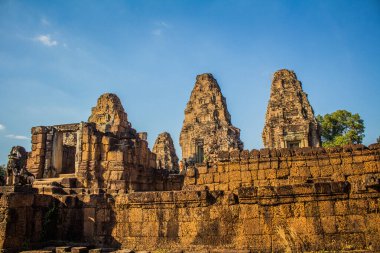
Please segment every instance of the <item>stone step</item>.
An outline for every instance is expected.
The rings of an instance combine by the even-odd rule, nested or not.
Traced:
[[[62,182],[63,178],[43,178],[41,179],[36,179],[33,184],[34,187],[45,186],[60,186],[61,182]]]
[[[37,189],[39,194],[48,195],[58,194],[61,195],[65,195],[69,194],[65,191],[65,188],[53,186],[42,186],[35,189]]]
[[[54,178],[50,178],[36,179],[33,184],[33,187],[37,188],[42,187],[52,187],[50,186],[69,188],[75,188],[77,184],[77,179],[76,179],[74,174],[62,174],[62,177]]]
[[[72,174],[61,174],[60,173],[59,178],[76,178],[75,173],[70,173]]]

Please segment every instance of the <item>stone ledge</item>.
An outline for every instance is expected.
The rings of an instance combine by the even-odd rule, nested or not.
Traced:
[[[321,155],[342,154],[359,154],[364,151],[368,151],[368,154],[379,154],[380,150],[380,144],[376,143],[370,145],[367,147],[361,144],[356,144],[346,145],[342,147],[325,148],[317,147],[294,148],[290,148],[272,149],[266,148],[258,150],[254,149],[250,151],[249,150],[235,151],[227,152],[229,151],[222,151],[218,153],[218,157],[217,161],[222,162],[243,161],[249,159],[271,158],[286,157],[317,157]]]

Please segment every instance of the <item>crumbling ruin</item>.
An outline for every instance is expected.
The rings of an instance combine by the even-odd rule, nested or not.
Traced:
[[[146,133],[137,133],[130,123],[119,99],[115,94],[106,93],[99,98],[87,122],[52,126],[41,126],[32,128],[32,150],[29,154],[28,165],[30,172],[34,174],[37,179],[35,185],[43,188],[58,182],[76,188],[95,189],[102,189],[108,192],[124,192],[162,189],[167,187],[160,181],[161,177],[156,170],[156,155],[149,150]],[[158,175],[155,177],[151,174]]]
[[[201,163],[205,160],[214,160],[219,151],[243,150],[243,144],[240,139],[240,130],[231,124],[231,117],[228,111],[225,97],[222,95],[221,90],[217,82],[211,74],[201,74],[196,77],[196,82],[185,110],[185,117],[180,136],[180,145],[182,149],[182,159],[191,162]]]
[[[24,185],[31,185],[34,181],[34,176],[27,170],[26,165],[27,157],[27,153],[24,147],[18,146],[14,146],[11,150],[9,155],[8,156],[8,162],[7,166],[6,171],[7,176],[6,185],[17,185],[15,186]]]
[[[160,134],[159,135],[156,140],[152,150],[153,153],[156,154],[156,159],[157,169],[166,169],[173,173],[178,173],[179,171],[179,164],[178,162],[179,160],[176,154],[175,148],[170,134],[166,132]]]
[[[2,252],[18,252],[22,250],[43,249],[40,253],[65,252],[99,252],[122,249],[126,252],[142,250],[155,250],[169,252],[284,252],[345,251],[376,252],[380,250],[380,144],[365,145],[351,145],[326,149],[318,147],[288,148],[267,148],[259,150],[240,150],[239,131],[231,125],[225,101],[215,80],[210,74],[198,76],[196,85],[186,110],[184,128],[181,134],[181,144],[186,158],[194,157],[195,163],[187,163],[180,174],[172,174],[166,169],[157,169],[157,156],[149,150],[146,139],[147,133],[137,133],[129,122],[119,99],[113,94],[102,94],[93,110],[88,122],[32,128],[32,151],[28,153],[27,168],[37,177],[33,185],[0,186],[0,248]],[[212,154],[212,160],[197,160],[196,140],[203,138],[205,145],[204,154]],[[276,78],[287,87],[288,83],[296,84],[295,73],[283,71]],[[157,155],[167,152],[168,135],[157,140]],[[306,108],[304,93],[298,92],[304,103],[289,103],[299,109],[311,110],[310,106]],[[301,117],[296,109],[293,114],[297,122],[306,123],[306,119]],[[213,140],[217,144],[211,148],[208,146]],[[280,139],[287,140],[281,132]]]
[[[265,148],[282,148],[305,147],[320,147],[320,136],[318,124],[314,116],[314,112],[308,100],[307,95],[302,89],[302,85],[293,71],[283,69],[274,73],[272,82],[271,91],[266,114],[265,124],[262,135]]]

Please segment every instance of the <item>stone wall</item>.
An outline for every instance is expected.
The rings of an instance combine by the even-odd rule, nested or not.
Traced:
[[[241,249],[264,252],[336,250],[380,250],[379,238],[380,200],[379,194],[367,193],[351,196],[345,184],[337,183],[319,183],[277,187],[252,187],[242,188],[235,194],[218,191],[195,191],[149,192],[122,194],[115,197],[102,195],[64,196],[30,195],[2,196],[8,200],[7,205],[2,204],[1,212],[5,221],[1,222],[2,229],[0,244],[3,249],[14,249],[21,246],[30,248],[43,246],[47,239],[55,241],[83,242],[101,247],[119,247],[146,250],[181,249],[198,251],[202,249]],[[53,201],[58,209],[51,214],[54,209]],[[50,222],[54,217],[57,222]]]
[[[129,195],[121,196],[116,199],[116,227],[115,238],[123,247],[141,249],[165,249],[172,248],[198,251],[205,248],[214,249],[243,249],[255,252],[293,252],[333,250],[380,250],[379,242],[380,236],[378,223],[380,218],[379,193],[349,196],[349,191],[344,183],[317,183],[274,187],[242,188],[235,194],[217,191],[191,191],[152,193],[134,193]]]
[[[80,241],[96,245],[151,250],[183,249],[191,251],[199,251],[203,249],[238,249],[255,252],[283,252],[361,250],[380,251],[380,186],[379,182],[380,170],[380,145],[376,144],[366,147],[361,145],[347,146],[341,149],[328,149],[314,148],[270,150],[268,149],[227,153],[220,153],[218,164],[203,165],[188,169],[183,190],[110,194],[44,195],[19,192],[6,192],[6,186],[0,189],[0,248],[18,248],[26,243],[31,247],[46,242],[46,231],[52,241]],[[167,174],[166,181],[176,182],[180,175],[172,176]],[[206,175],[212,175],[213,181],[207,182]]]
[[[367,147],[359,144],[357,145],[349,145],[342,148],[329,148],[331,149],[317,148],[281,149],[266,149],[247,151],[220,152],[218,162],[214,164],[197,164],[196,167],[189,167],[185,178],[184,189],[202,189],[230,191],[236,191],[239,187],[254,186],[275,186],[290,185],[299,183],[332,181],[337,182],[346,181],[352,185],[354,191],[365,190],[371,177],[380,178],[380,165],[379,156],[380,148],[379,144],[374,144]]]
[[[39,126],[31,128],[32,140],[32,149],[29,153],[27,167],[30,172],[34,174],[36,178],[44,178],[55,177],[62,173],[74,173],[75,168],[75,155],[77,132],[80,124],[63,124],[65,125],[45,126]]]
[[[41,178],[43,177],[43,173],[45,166],[45,156],[46,148],[47,132],[47,128],[45,127],[33,127],[31,130],[32,137],[31,138],[32,145],[32,149],[28,156],[27,167],[30,172],[34,174],[36,178]]]
[[[0,193],[0,249],[7,250],[6,252],[18,252],[22,249],[24,250],[55,245],[63,245],[62,241],[68,241],[72,243],[79,242],[102,246],[113,246],[117,247],[121,246],[112,240],[112,231],[114,227],[113,198],[109,195],[44,195],[32,193],[30,189],[25,192]]]

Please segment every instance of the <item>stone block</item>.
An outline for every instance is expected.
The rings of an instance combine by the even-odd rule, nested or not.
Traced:
[[[231,171],[229,174],[229,179],[230,183],[232,181],[241,181],[241,172],[239,171]]]
[[[252,159],[256,159],[260,158],[260,151],[255,149],[254,149],[250,151],[249,158]]]
[[[298,176],[305,177],[311,177],[311,173],[309,167],[305,167],[307,166],[303,167],[299,167],[298,170]]]
[[[311,177],[316,178],[320,177],[321,174],[320,167],[316,166],[312,166],[314,167],[309,167],[310,172],[311,176]]]
[[[364,215],[367,213],[368,207],[368,201],[365,199],[350,199],[348,203],[348,208],[349,214],[360,214]]]
[[[286,179],[288,178],[290,174],[290,170],[288,169],[278,169],[276,172],[276,178],[281,179]]]
[[[365,162],[364,165],[364,171],[367,173],[373,173],[380,172],[379,170],[380,170],[378,166],[379,164],[379,162],[377,161],[368,161],[370,162]]]
[[[241,172],[241,177],[242,183],[251,183],[252,181],[251,172],[249,171],[245,171]]]
[[[260,180],[265,180],[266,178],[265,170],[258,170],[257,179]]]
[[[328,177],[332,176],[333,172],[334,174],[333,167],[331,165],[330,166],[326,166],[320,167],[321,177]]]
[[[233,171],[239,171],[241,170],[240,163],[230,163],[228,168],[230,172]]]
[[[212,166],[208,166],[207,171],[207,173],[211,173],[209,174],[214,173],[218,172],[217,167],[218,166],[214,165]]]
[[[304,208],[305,216],[308,217],[319,217],[320,215],[320,210],[318,204],[318,202],[314,201],[310,202],[305,202],[304,204]]]
[[[297,167],[291,167],[290,170],[290,175],[291,177],[295,177],[299,176],[299,168]]]
[[[333,165],[341,165],[342,163],[342,161],[340,157],[333,157],[335,158],[331,157],[330,159],[330,163]]]
[[[228,191],[229,190],[229,186],[228,183],[222,183],[216,186],[217,191],[218,190],[223,191]]]
[[[255,218],[251,219],[246,219],[244,222],[243,229],[245,234],[250,235],[258,235],[262,234],[262,232],[260,226],[260,219],[258,218]]]
[[[259,166],[259,164],[258,160],[250,160],[249,164],[248,165],[249,170],[258,170]]]
[[[244,163],[240,163],[240,170],[243,171],[249,171],[249,163],[242,162]]]
[[[276,177],[276,170],[274,169],[268,169],[264,170],[265,172],[265,178],[268,179],[275,179]]]
[[[88,253],[88,248],[86,247],[75,247],[71,248],[71,253]]]
[[[262,161],[264,162],[259,162],[259,169],[260,169],[264,170],[269,169],[271,168],[271,164],[270,161]]]
[[[185,185],[195,185],[196,183],[196,178],[192,177],[194,178],[186,177],[185,178]]]
[[[224,163],[218,163],[217,166],[217,172],[222,173],[228,171],[228,165]]]
[[[105,252],[100,248],[98,249],[91,249],[87,252],[92,253],[100,253]]]
[[[318,161],[318,165],[321,166],[326,166],[330,165],[330,160],[327,156],[326,158],[319,158]]]
[[[231,161],[235,162],[240,160],[240,151],[238,150],[234,150],[230,152],[230,157]]]
[[[321,219],[321,223],[324,235],[325,234],[333,234],[337,233],[337,229],[336,220],[335,216],[322,216]]]
[[[220,173],[219,176],[220,183],[228,183],[229,179],[228,173]]]
[[[20,251],[20,253],[53,253],[53,251],[51,250],[32,250],[28,251]],[[6,250],[5,252],[7,252]]]
[[[91,157],[90,152],[86,151],[87,152],[82,152],[82,161],[87,161],[91,159]]]
[[[71,247],[65,246],[67,247],[56,247],[55,252],[58,253],[62,253],[71,252]]]
[[[37,127],[32,127],[31,130],[31,134],[33,135],[42,134],[47,132],[47,128],[43,126],[35,126]]]
[[[341,201],[336,201],[334,207],[335,215],[347,215],[349,212],[349,204],[347,200],[339,200]]]
[[[46,135],[44,134],[35,134],[37,135],[32,135],[32,144],[43,143],[45,143],[46,139]]]
[[[359,163],[352,163],[352,166],[353,174],[361,174],[363,173],[365,169],[364,164],[363,162]]]
[[[240,186],[241,188],[241,181],[231,181],[233,182],[229,182],[229,186],[227,187],[229,187],[229,191],[237,190]]]
[[[204,176],[202,175],[198,178],[197,179],[197,183],[198,185],[202,185],[205,184],[204,180]]]
[[[205,174],[204,176],[203,174],[204,183],[206,184],[210,184],[214,183],[213,176],[213,174]]]
[[[327,201],[319,201],[318,204],[319,208],[319,212],[322,217],[329,216],[333,216],[334,214],[334,202],[329,200]]]
[[[195,177],[197,176],[197,172],[198,172],[196,168],[194,167],[188,167],[186,173],[186,177],[191,177],[189,178]]]
[[[318,166],[318,160],[316,159],[309,159],[307,160],[306,161],[306,166],[311,167]]]
[[[245,150],[241,151],[240,155],[240,159],[243,160],[248,160],[250,155],[249,152],[250,154],[249,150]]]
[[[199,174],[204,174],[208,173],[208,169],[207,166],[197,166],[197,171],[198,169]]]
[[[351,164],[353,163],[353,159],[351,155],[344,154],[343,153],[341,158],[342,160],[342,164]]]
[[[218,154],[218,161],[229,161],[230,157],[230,153],[227,151],[220,151]]]

